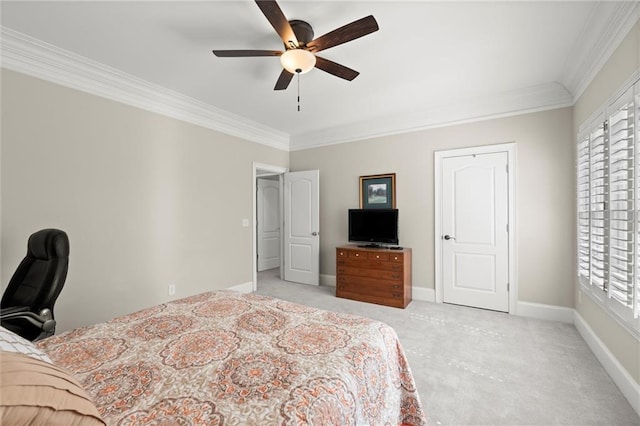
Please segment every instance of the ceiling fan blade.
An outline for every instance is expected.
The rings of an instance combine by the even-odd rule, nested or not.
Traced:
[[[279,56],[283,53],[280,51],[256,50],[213,50],[213,54],[218,57],[248,57],[271,56]]]
[[[297,47],[299,44],[296,36],[289,22],[278,5],[276,1],[269,1],[255,0],[258,6],[281,38],[286,47],[289,48],[291,42]]]
[[[286,70],[287,69],[283,69],[278,79],[274,88],[274,90],[283,90],[287,89],[288,86],[294,75]]]
[[[307,44],[307,49],[315,53],[356,39],[377,31],[379,27],[374,17],[371,15],[348,24],[323,35],[308,43]]]
[[[359,72],[337,63],[318,56],[316,56],[316,62],[315,67],[324,71],[328,73],[344,79],[350,81],[356,78],[359,74]]]

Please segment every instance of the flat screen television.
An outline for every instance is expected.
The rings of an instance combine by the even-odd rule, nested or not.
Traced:
[[[349,209],[348,216],[348,238],[349,242],[368,243],[364,246],[377,247],[383,245],[396,245],[399,243],[398,232],[398,209]]]

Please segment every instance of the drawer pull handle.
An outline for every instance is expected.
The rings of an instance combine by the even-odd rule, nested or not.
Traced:
[[[397,289],[401,286],[397,285],[393,285],[394,290],[395,289]]]

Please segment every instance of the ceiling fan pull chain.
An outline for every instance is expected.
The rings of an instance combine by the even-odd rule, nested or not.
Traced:
[[[298,72],[297,75],[297,88],[298,92],[297,97],[298,104],[297,109],[298,107],[298,112],[300,112],[300,72]]]

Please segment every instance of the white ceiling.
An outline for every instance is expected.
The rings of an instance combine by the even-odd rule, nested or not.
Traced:
[[[639,16],[639,2],[550,1],[540,2],[318,1],[282,1],[278,3],[288,19],[303,19],[313,26],[316,37],[372,13],[381,29],[370,35],[324,51],[322,56],[361,72],[351,83],[316,69],[300,77],[301,112],[297,111],[297,84],[295,77],[286,92],[272,90],[281,69],[278,57],[242,58],[216,58],[211,49],[283,49],[280,39],[252,0],[232,1],[134,1],[122,2],[68,1],[2,1],[1,20],[4,29],[23,34],[230,113],[229,117],[262,126],[287,135],[293,149],[393,133],[498,115],[571,105]]]

